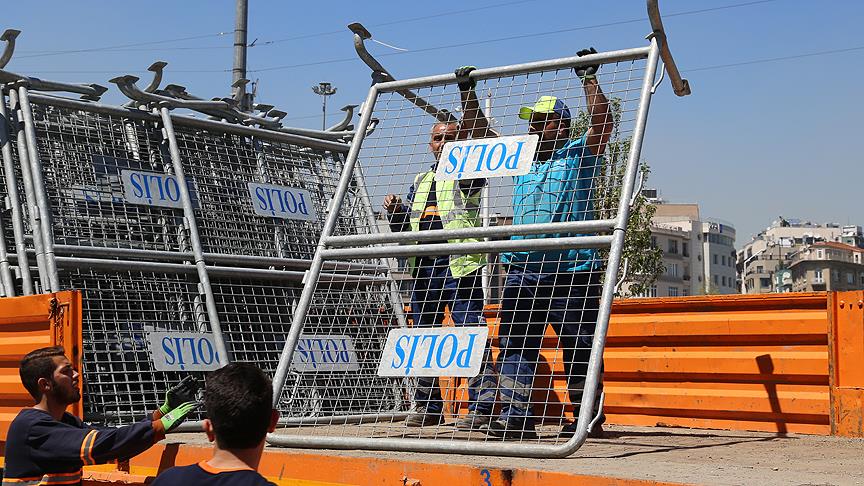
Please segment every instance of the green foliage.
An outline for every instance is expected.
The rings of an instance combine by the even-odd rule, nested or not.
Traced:
[[[619,277],[626,261],[627,271],[625,283],[619,290],[619,296],[624,297],[646,294],[648,290],[665,270],[662,260],[662,250],[651,246],[651,221],[656,209],[640,192],[632,205],[626,233],[622,259],[622,266],[619,270]],[[621,100],[613,97],[610,101],[610,108],[614,121],[614,129],[606,148],[595,184],[595,210],[597,219],[610,219],[615,217],[619,202],[626,169],[627,158],[631,144],[631,138],[622,138],[619,124],[622,112]],[[579,111],[573,121],[571,134],[575,137],[581,136],[588,128],[590,121],[587,111]],[[639,169],[643,182],[647,182],[650,169],[647,163],[641,161]],[[603,254],[604,259],[609,255]]]

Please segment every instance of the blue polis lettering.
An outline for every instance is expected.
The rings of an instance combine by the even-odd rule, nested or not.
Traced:
[[[295,214],[299,212],[304,215],[308,215],[308,207],[305,199],[305,195],[301,193],[296,195],[291,191],[278,188],[256,187],[255,194],[259,204],[259,208],[264,211],[269,211],[273,216],[277,213],[286,213]],[[278,204],[278,212],[274,203],[274,195],[276,204]]]
[[[158,192],[158,200],[161,201],[169,200],[173,202],[178,202],[180,198],[180,190],[176,177],[169,175],[158,175],[133,172],[130,176],[130,181],[133,187],[133,192],[135,197],[147,199],[149,203],[152,203],[156,193]]]
[[[311,364],[313,368],[317,368],[319,356],[322,364],[350,363],[350,356],[346,337],[338,340],[331,338],[305,338],[298,341],[297,352],[301,362],[305,364]]]
[[[184,338],[167,336],[162,339],[162,348],[166,355],[165,361],[167,365],[173,365],[177,364],[181,370],[184,370],[187,362],[191,361],[191,364],[199,364],[210,365],[215,362],[219,362],[219,356],[208,339],[187,337]]]
[[[427,369],[432,367],[432,359],[438,368],[445,368],[449,366],[455,361],[458,368],[470,368],[470,360],[477,336],[476,334],[470,334],[467,345],[460,351],[458,339],[454,333],[443,335],[439,342],[437,334],[414,335],[403,335],[396,340],[395,351],[397,358],[391,361],[391,368],[399,369],[404,367],[406,377],[415,364],[415,358],[419,344],[425,344],[427,340],[431,340],[425,359],[421,356],[423,363],[422,368]],[[448,347],[448,338],[452,342]]]
[[[525,142],[517,142],[515,153],[507,155],[507,146],[503,143],[495,143],[489,150],[490,144],[481,144],[462,146],[454,146],[448,155],[448,160],[449,164],[445,167],[444,172],[449,175],[457,171],[460,176],[464,171],[469,158],[479,149],[476,166],[473,172],[488,171],[497,171],[503,164],[506,169],[513,169],[517,168],[519,158],[523,146]],[[497,152],[500,148],[500,154],[495,161]]]

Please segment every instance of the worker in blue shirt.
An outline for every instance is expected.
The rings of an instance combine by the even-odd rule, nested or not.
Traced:
[[[565,362],[570,400],[578,408],[586,375],[601,291],[600,274],[602,263],[595,250],[567,248],[556,250],[502,252],[501,259],[508,270],[502,296],[501,323],[499,334],[500,353],[497,362],[502,409],[498,418],[485,429],[488,435],[502,438],[537,439],[530,399],[541,345],[547,324],[551,324],[558,335]],[[514,177],[513,197],[514,225],[590,220],[594,218],[593,195],[594,184],[613,125],[609,104],[595,76],[600,65],[587,65],[574,68],[584,88],[590,122],[587,132],[575,139],[571,139],[571,113],[563,101],[553,96],[543,96],[531,107],[522,107],[518,117],[529,121],[529,133],[539,137],[534,164],[529,173]],[[569,234],[512,236],[512,240],[574,236]],[[576,424],[568,423],[561,432],[562,436],[572,436]],[[597,53],[592,48],[579,51],[578,56]]]
[[[250,363],[232,363],[207,375],[205,395],[205,405],[208,418],[203,421],[204,430],[211,442],[215,442],[213,458],[191,465],[171,468],[158,475],[152,486],[275,486],[256,471],[264,449],[266,433],[274,431],[280,414],[273,407],[273,390],[271,381],[260,369]]]
[[[80,401],[79,375],[65,355],[63,347],[48,347],[29,352],[20,362],[19,373],[24,386],[37,403],[33,407],[22,410],[11,423],[7,435],[5,453],[5,468],[2,486],[59,485],[81,485],[82,466],[105,463],[112,460],[132,457],[144,451],[163,438],[166,432],[180,424],[198,405],[193,401],[197,386],[193,381],[188,380],[169,391],[164,404],[149,418],[132,425],[118,428],[99,428],[87,426],[79,419],[66,411],[68,406]]]

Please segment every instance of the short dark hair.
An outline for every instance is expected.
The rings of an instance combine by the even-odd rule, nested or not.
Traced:
[[[57,346],[37,349],[26,354],[19,363],[19,374],[23,385],[29,393],[38,403],[43,397],[38,385],[38,380],[42,377],[53,381],[53,374],[56,368],[53,357],[65,356],[65,351],[63,347]]]
[[[271,421],[273,396],[271,380],[256,366],[248,363],[231,363],[209,374],[206,379],[205,404],[208,417],[212,423],[218,446],[223,449],[244,449],[257,446],[266,435]]]

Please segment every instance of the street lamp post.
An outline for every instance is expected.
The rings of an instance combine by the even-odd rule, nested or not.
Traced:
[[[328,97],[336,93],[337,89],[338,88],[332,87],[331,83],[327,82],[321,82],[316,86],[311,87],[314,92],[322,97],[322,130],[326,130],[326,111],[327,97]]]

